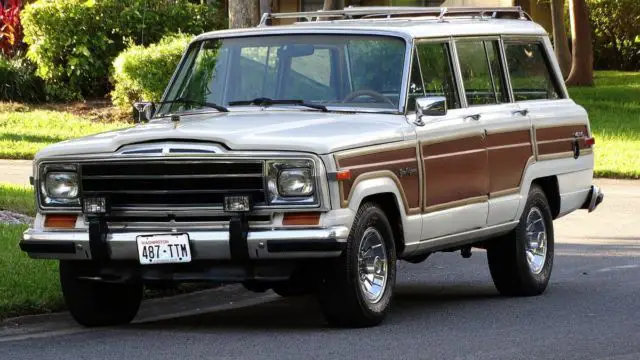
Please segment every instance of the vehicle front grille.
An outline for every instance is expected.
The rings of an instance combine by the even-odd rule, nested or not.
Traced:
[[[82,192],[83,196],[107,196],[113,210],[131,209],[202,208],[222,208],[224,195],[251,195],[253,205],[265,205],[265,196],[263,162],[259,161],[164,161],[124,162],[106,162],[86,164],[81,165]]]

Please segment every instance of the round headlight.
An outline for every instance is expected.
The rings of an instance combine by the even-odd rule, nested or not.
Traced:
[[[314,183],[311,169],[305,168],[298,168],[296,169],[285,169],[280,172],[278,179],[278,191],[281,196],[291,197],[308,196],[312,195],[314,191]]]
[[[45,183],[46,196],[53,199],[74,199],[78,197],[79,190],[77,173],[69,172],[50,172],[46,174]]]

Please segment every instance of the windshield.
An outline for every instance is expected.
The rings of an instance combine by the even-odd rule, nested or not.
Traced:
[[[158,115],[202,108],[207,103],[230,107],[258,99],[293,100],[330,107],[397,111],[400,100],[406,47],[403,39],[381,36],[317,35],[289,35],[283,36],[269,36],[217,39],[203,41],[192,44],[164,100],[171,103],[164,104],[159,110]]]

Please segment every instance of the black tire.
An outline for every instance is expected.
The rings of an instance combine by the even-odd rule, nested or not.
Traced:
[[[498,291],[505,296],[534,296],[542,294],[546,289],[552,272],[554,253],[554,236],[552,215],[548,201],[542,188],[533,183],[529,192],[528,199],[518,225],[512,232],[494,241],[487,249],[487,255],[491,276]],[[539,272],[534,271],[527,260],[527,217],[536,210],[531,209],[537,209],[542,216],[543,223],[546,228],[546,256]]]
[[[78,261],[60,261],[60,278],[63,295],[67,306],[73,318],[80,324],[86,327],[95,327],[121,325],[131,323],[138,311],[142,300],[143,288],[142,283],[109,283],[78,279],[83,276],[96,276],[96,265],[90,262]]]
[[[318,296],[321,308],[328,322],[333,326],[346,327],[366,327],[376,325],[383,321],[389,311],[392,299],[396,276],[396,254],[393,234],[391,226],[383,210],[376,203],[364,203],[357,212],[348,240],[346,248],[342,255],[332,263],[327,264],[329,273],[320,286]],[[382,239],[386,253],[387,260],[385,269],[387,273],[386,285],[382,291],[379,299],[372,301],[368,300],[360,284],[360,277],[358,256],[365,232],[376,230]]]

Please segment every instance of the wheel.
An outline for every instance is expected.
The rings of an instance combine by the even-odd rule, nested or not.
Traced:
[[[358,211],[348,239],[346,248],[342,255],[329,267],[327,275],[319,288],[318,296],[321,308],[327,320],[331,325],[343,327],[363,327],[377,325],[384,319],[390,308],[396,277],[396,255],[393,234],[390,224],[385,214],[376,203],[365,203]]]
[[[60,278],[63,295],[67,306],[73,318],[80,324],[87,327],[92,327],[121,325],[130,323],[138,312],[142,300],[143,288],[142,283],[109,283],[79,279],[79,277],[96,275],[96,269],[94,263],[75,261],[60,261]]]
[[[553,222],[550,208],[546,197],[540,186],[533,184],[530,190],[525,208],[518,225],[511,233],[497,240],[487,248],[487,256],[491,275],[496,287],[501,294],[507,296],[533,296],[543,294],[548,284],[553,266],[554,248],[554,241]]]

